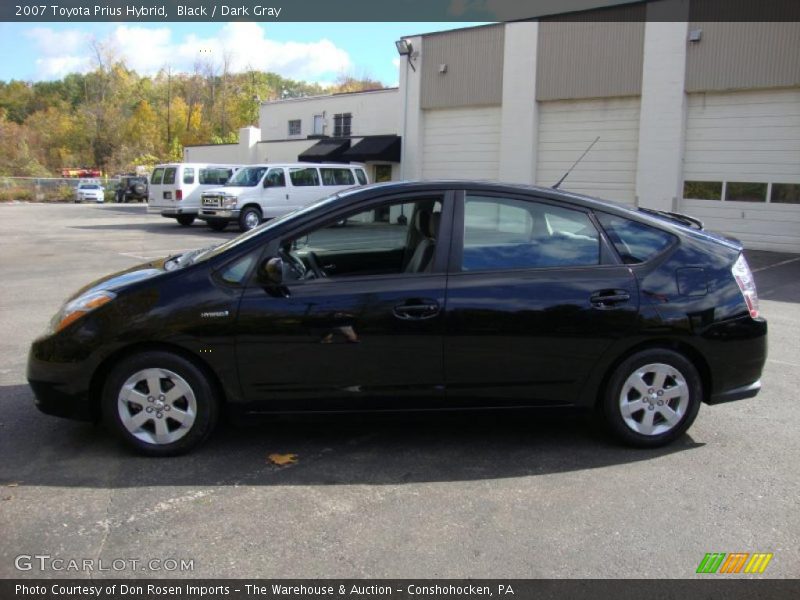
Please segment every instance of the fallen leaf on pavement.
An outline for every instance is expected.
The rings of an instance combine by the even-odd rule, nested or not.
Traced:
[[[276,465],[283,466],[296,463],[297,461],[297,454],[283,454],[273,453],[268,455],[268,460],[272,463]]]

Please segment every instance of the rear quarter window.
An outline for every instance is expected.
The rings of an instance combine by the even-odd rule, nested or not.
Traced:
[[[621,258],[625,264],[639,264],[653,258],[671,246],[676,240],[675,236],[662,230],[628,219],[603,213],[595,213],[598,219]]]
[[[194,168],[187,168],[189,167],[185,168],[184,167],[182,180],[184,184],[194,184],[195,178],[195,172]]]
[[[163,184],[167,185],[175,183],[176,172],[176,168],[173,167],[164,169]]]

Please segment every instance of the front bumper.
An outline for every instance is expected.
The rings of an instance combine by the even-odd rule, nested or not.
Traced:
[[[27,378],[35,397],[35,405],[42,412],[50,415],[84,421],[94,421],[98,416],[91,406],[89,390],[90,386],[89,369],[84,362],[70,363],[61,363],[45,360],[42,355],[48,342],[37,340],[32,346],[28,357]]]
[[[238,209],[204,208],[199,211],[198,217],[202,220],[229,219],[227,220],[238,219],[240,211],[240,209]]]

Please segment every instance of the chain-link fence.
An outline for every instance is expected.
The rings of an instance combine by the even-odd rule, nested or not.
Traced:
[[[46,178],[24,177],[0,177],[0,202],[17,201],[50,202],[70,202],[75,200],[78,183],[87,182],[98,183],[104,187],[106,203],[114,201],[116,190],[119,185],[119,178],[82,179],[72,178]]]

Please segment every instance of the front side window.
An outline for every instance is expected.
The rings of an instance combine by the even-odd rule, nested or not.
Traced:
[[[467,271],[589,266],[600,264],[600,239],[597,231],[586,213],[580,211],[537,202],[473,195],[467,195],[464,208],[464,243],[462,259],[462,270]]]
[[[288,270],[290,279],[339,278],[357,276],[425,273],[431,271],[440,227],[442,206],[440,198],[432,197],[412,201],[388,203],[368,210],[363,210],[282,243],[282,255],[285,263],[296,267]]]
[[[151,176],[151,184],[161,184],[162,182],[164,170],[163,168],[156,168],[153,172]]]
[[[295,120],[288,120],[288,136],[296,136],[301,135],[301,122],[300,118]]]
[[[176,173],[176,168],[170,167],[165,169],[163,179],[163,184],[167,185],[175,183]]]
[[[319,176],[316,168],[292,168],[290,171],[290,178],[293,186],[299,187],[310,186],[320,186]]]
[[[258,185],[267,170],[267,167],[245,167],[236,172],[228,181],[225,185],[233,187],[254,187]]]
[[[183,178],[182,180],[184,184],[193,184],[195,179],[195,172],[194,168],[184,168],[183,173]]]
[[[347,137],[351,135],[352,116],[351,113],[334,114],[334,137]]]
[[[671,233],[634,221],[620,217],[599,212],[595,214],[618,253],[625,264],[638,264],[656,256],[672,244],[675,238]]]
[[[351,185],[355,185],[355,180],[351,170],[348,168],[320,168],[320,172],[323,184],[327,186]]]
[[[269,170],[265,179],[265,187],[285,187],[285,176],[283,168],[273,168]]]

